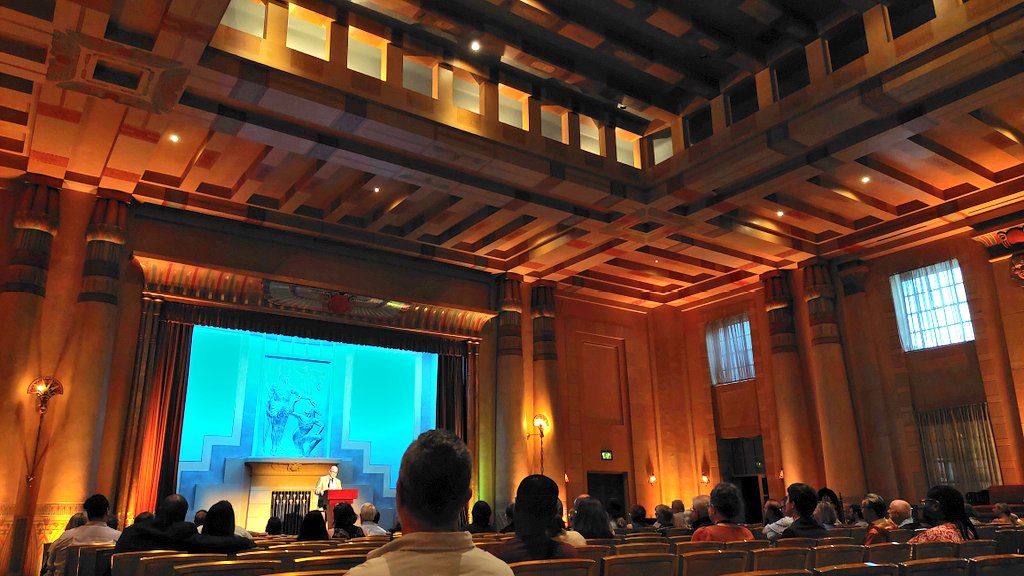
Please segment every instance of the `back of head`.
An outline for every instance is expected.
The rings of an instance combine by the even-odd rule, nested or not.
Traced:
[[[471,494],[470,483],[472,460],[466,444],[452,433],[444,430],[432,430],[423,433],[408,447],[402,459],[397,486],[400,516],[404,513],[410,514],[423,525],[435,529],[454,529]],[[409,521],[402,519],[408,530]]]
[[[362,505],[359,514],[361,522],[375,522],[377,517],[377,510],[374,504],[367,502]]]
[[[872,521],[885,517],[887,508],[887,505],[885,501],[879,494],[869,493],[864,498],[861,503],[862,512],[867,514],[873,516]]]
[[[474,525],[487,526],[491,524],[492,511],[490,505],[485,501],[479,500],[472,506],[472,522]]]
[[[995,515],[1000,516],[1008,516],[1010,512],[1010,506],[1006,503],[996,503],[993,507],[993,511]]]
[[[265,532],[269,535],[280,535],[283,530],[283,524],[281,518],[273,516],[268,519],[265,529]]]
[[[600,501],[595,498],[586,498],[577,503],[576,512],[574,519],[574,530],[582,534],[586,538],[611,538],[613,535],[610,528],[608,515]]]
[[[205,524],[207,514],[207,510],[202,509],[195,512],[193,522],[197,527],[202,526]]]
[[[156,516],[156,520],[160,525],[167,526],[176,522],[184,522],[188,508],[188,504],[184,497],[179,494],[173,494],[164,498],[160,503],[157,509]]]
[[[787,489],[787,495],[789,500],[802,518],[811,518],[818,502],[817,495],[814,489],[807,484],[799,483],[793,483]]]
[[[85,500],[83,507],[89,521],[98,520],[104,520],[109,509],[109,501],[103,494],[94,494]]]
[[[673,513],[670,507],[664,506],[656,507],[655,515],[656,521],[663,527],[672,525],[673,521]]]
[[[299,541],[327,540],[329,536],[326,529],[324,518],[319,511],[312,510],[305,515],[302,521],[297,539]]]
[[[213,504],[206,515],[203,531],[203,534],[211,536],[230,536],[234,534],[235,522],[235,516],[231,503],[225,500]]]
[[[609,516],[613,519],[624,517],[625,513],[625,509],[623,504],[617,499],[613,498],[608,501],[607,510]]]
[[[135,524],[142,524],[150,522],[155,520],[155,515],[151,512],[145,511],[135,516],[134,521]]]
[[[346,527],[353,526],[357,520],[357,516],[351,504],[346,502],[341,502],[336,504],[333,510],[334,524],[336,526],[342,526]]]
[[[830,501],[826,500],[823,500],[818,503],[813,515],[814,520],[822,524],[827,524],[834,525],[838,523],[838,516],[834,507]]]
[[[942,518],[936,518],[933,510],[925,509],[926,514],[933,523],[938,520],[955,523],[964,539],[976,538],[977,534],[973,525],[969,520],[966,513],[963,495],[956,489],[950,486],[942,485],[937,485],[928,490],[927,499],[936,501]]]
[[[71,516],[68,521],[65,527],[65,530],[69,530],[75,528],[85,525],[89,520],[87,513],[83,512],[78,512]]]
[[[546,534],[557,514],[558,504],[558,485],[551,479],[542,475],[530,475],[523,479],[519,484],[516,495],[515,518],[516,534],[521,537],[539,537]]]
[[[671,504],[671,510],[675,513],[680,513],[686,510],[682,501],[678,499],[674,499]]]
[[[693,498],[691,507],[694,514],[694,519],[704,518],[708,516],[708,508],[710,500],[709,496],[705,495],[700,495]]]
[[[630,518],[632,523],[636,526],[640,526],[646,524],[646,519],[647,513],[645,508],[641,505],[638,505],[633,507],[630,511]]]
[[[723,482],[718,484],[713,488],[709,498],[709,503],[714,509],[719,520],[734,522],[741,515],[742,509],[742,504],[739,492],[736,486],[730,483]]]
[[[764,508],[764,523],[768,524],[776,522],[783,518],[784,514],[781,505],[781,503],[775,500],[766,501]]]

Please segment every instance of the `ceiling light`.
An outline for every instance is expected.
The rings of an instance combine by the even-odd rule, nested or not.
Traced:
[[[473,40],[470,45],[470,48],[474,51],[479,51],[481,47],[481,45],[478,40]]]
[[[623,103],[619,103],[618,102],[617,107],[619,110],[625,110],[627,109],[627,105]]]
[[[866,184],[870,182],[871,178],[868,176],[864,176],[859,180],[863,183]]]
[[[784,212],[780,210],[776,212],[777,217],[781,217],[784,216]]]
[[[659,263],[659,260],[657,259],[654,260],[655,263]]]
[[[376,193],[380,191],[380,188],[378,187],[374,187],[373,191]]]
[[[169,136],[169,140],[173,143],[178,143],[180,139],[180,137],[176,134],[170,134]]]

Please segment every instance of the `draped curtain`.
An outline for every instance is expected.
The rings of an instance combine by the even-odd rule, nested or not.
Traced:
[[[437,405],[437,426],[455,432],[460,438],[467,439],[468,398],[475,379],[467,342],[420,334],[356,326],[271,314],[167,302],[145,297],[132,385],[130,414],[126,424],[125,436],[127,448],[122,455],[121,476],[122,495],[118,503],[118,515],[126,522],[142,511],[153,511],[159,499],[175,491],[191,346],[192,326],[201,325],[438,354]]]
[[[751,379],[755,378],[753,354],[749,321],[746,313],[709,322],[706,328],[706,339],[712,384],[717,385]]]
[[[974,334],[961,272],[958,261],[954,259],[891,276],[890,281],[901,342],[904,351],[919,350],[974,340]]]
[[[963,492],[987,489],[990,485],[1003,483],[986,404],[982,403],[916,413],[929,485],[946,484],[956,487]]]

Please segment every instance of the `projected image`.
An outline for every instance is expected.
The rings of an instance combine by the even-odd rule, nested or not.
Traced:
[[[265,359],[266,377],[261,388],[259,405],[264,407],[264,417],[257,419],[256,436],[259,440],[255,452],[271,456],[313,457],[322,455],[321,445],[325,437],[328,400],[328,381],[330,364],[325,362],[288,358],[269,357]]]

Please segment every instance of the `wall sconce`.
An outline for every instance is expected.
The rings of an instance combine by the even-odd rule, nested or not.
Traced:
[[[47,412],[49,400],[54,396],[63,394],[63,386],[61,382],[54,377],[39,377],[32,381],[29,385],[27,389],[28,394],[36,397],[36,409],[39,414],[39,418],[35,445],[31,462],[31,466],[26,477],[27,484],[31,485],[34,479],[35,470],[38,463],[38,452],[45,413]]]
[[[652,485],[652,486],[656,484],[657,480],[656,476],[653,474],[651,474],[648,480],[650,485]]]
[[[568,473],[564,474],[564,479],[565,483],[569,484],[569,478],[567,474]]]
[[[784,470],[780,468],[778,475],[778,478],[781,480],[785,479],[784,478]]]
[[[529,434],[528,433],[527,438],[534,436],[540,436],[540,472],[542,476],[544,473],[544,439],[546,430],[550,429],[550,420],[543,414],[537,413],[533,419],[533,424],[538,432]]]
[[[705,487],[709,485],[710,483],[710,479],[709,475],[705,473],[701,475],[700,482]]]

